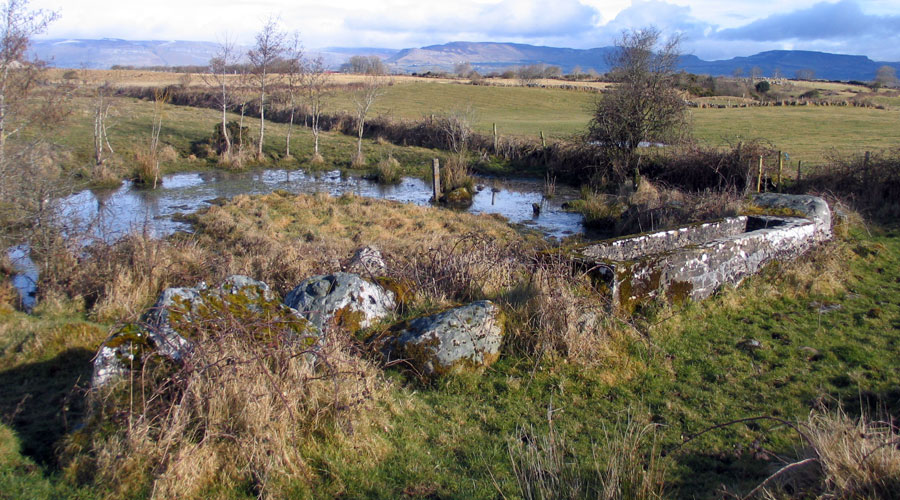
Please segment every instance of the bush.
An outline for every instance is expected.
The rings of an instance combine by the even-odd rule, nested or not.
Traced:
[[[401,182],[402,178],[401,165],[393,156],[390,156],[378,162],[371,175],[376,179],[376,181],[382,184],[397,184]]]
[[[799,96],[800,99],[816,99],[820,98],[821,94],[819,90],[817,89],[813,89],[804,93]]]
[[[757,83],[755,87],[756,91],[763,94],[767,93],[770,90],[771,86],[769,82],[764,80]]]

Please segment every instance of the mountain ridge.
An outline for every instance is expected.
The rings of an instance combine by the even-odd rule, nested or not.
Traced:
[[[384,59],[389,66],[400,72],[452,71],[456,64],[467,62],[482,73],[531,64],[558,66],[566,73],[578,67],[585,72],[592,69],[600,73],[608,71],[607,57],[615,47],[602,47],[586,49],[540,46],[520,43],[455,41],[447,43],[399,50],[373,47],[329,47],[309,52],[322,55],[329,67],[337,68],[353,55],[375,55]],[[146,66],[204,66],[219,47],[217,43],[173,40],[148,40],[140,41],[107,38],[103,39],[52,39],[34,40],[32,54],[58,67],[105,69],[115,65],[141,67]],[[729,59],[708,61],[689,54],[681,56],[679,68],[692,73],[731,77],[738,69],[748,76],[754,67],[761,68],[763,76],[773,76],[777,68],[783,76],[793,77],[797,71],[811,70],[816,78],[832,80],[872,80],[879,66],[888,65],[900,71],[900,62],[874,61],[863,55],[850,55],[798,50],[770,50],[747,56],[739,56]]]

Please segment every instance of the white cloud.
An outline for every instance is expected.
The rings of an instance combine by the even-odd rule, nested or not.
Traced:
[[[900,17],[900,3],[895,0],[846,0],[835,3],[810,0],[779,2],[700,0],[457,0],[452,2],[421,0],[240,0],[119,0],[31,0],[32,7],[59,10],[61,17],[46,35],[53,38],[95,38],[215,40],[226,32],[246,44],[268,15],[279,15],[286,30],[300,30],[306,46],[374,46],[402,48],[460,40],[481,41],[504,41],[583,48],[607,45],[623,30],[653,24],[667,33],[678,32],[685,34],[685,49],[701,57],[728,57],[792,45],[797,49],[830,50],[848,53],[863,53],[885,60],[900,60],[899,30],[887,23],[881,42],[870,36],[839,32],[858,25],[846,20],[890,20]],[[781,39],[761,34],[781,21],[803,18],[804,12],[809,20],[806,30]]]

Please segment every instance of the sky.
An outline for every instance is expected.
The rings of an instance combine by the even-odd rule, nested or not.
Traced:
[[[131,40],[167,40],[220,41],[226,36],[249,46],[255,34],[270,16],[277,18],[285,31],[298,31],[306,48],[339,47],[374,47],[402,49],[456,41],[514,42],[559,47],[586,48],[609,46],[623,30],[655,25],[664,35],[679,34],[682,38],[682,51],[708,60],[755,54],[764,50],[793,49],[864,55],[879,61],[900,61],[900,0],[777,1],[757,0],[336,0],[117,0],[30,0],[30,7],[56,11],[60,16],[40,38],[119,38]]]

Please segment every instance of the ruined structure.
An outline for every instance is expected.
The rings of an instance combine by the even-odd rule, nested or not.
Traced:
[[[578,257],[590,267],[593,273],[605,286],[614,307],[629,311],[639,304],[655,299],[664,299],[672,303],[704,299],[726,284],[737,284],[773,260],[791,259],[805,252],[814,245],[831,237],[831,214],[826,202],[818,197],[767,193],[755,196],[753,202],[758,211],[768,215],[746,215],[656,232],[591,243],[577,249]]]

